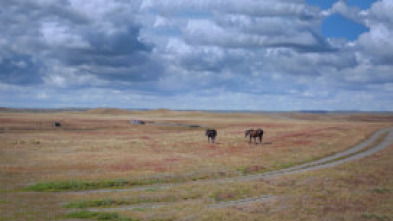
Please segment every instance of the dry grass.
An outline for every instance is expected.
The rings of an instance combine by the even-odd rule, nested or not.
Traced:
[[[326,220],[340,220],[343,206],[347,205],[343,220],[354,219],[374,220],[392,218],[391,203],[387,198],[380,206],[368,207],[361,202],[374,204],[392,193],[392,174],[385,174],[392,165],[381,154],[376,162],[371,161],[365,165],[353,163],[334,169],[310,173],[305,176],[297,176],[256,182],[220,184],[188,184],[167,189],[154,189],[136,192],[118,193],[98,193],[86,195],[49,193],[32,193],[20,191],[24,187],[38,183],[78,181],[102,183],[121,179],[129,182],[137,180],[154,180],[158,182],[181,182],[187,180],[232,176],[278,169],[313,160],[343,150],[364,140],[375,130],[393,125],[390,115],[300,115],[291,116],[299,119],[291,119],[273,114],[245,114],[241,113],[225,114],[194,112],[177,112],[165,110],[145,112],[127,112],[111,110],[97,110],[84,113],[0,113],[0,220],[46,220],[61,219],[66,211],[65,204],[72,202],[109,200],[127,202],[126,205],[150,202],[171,202],[161,207],[152,209],[141,208],[118,212],[123,216],[147,220],[158,218],[171,220],[187,217],[193,220],[220,220],[224,219],[243,220],[264,219],[281,220],[310,220],[323,214]],[[134,126],[129,124],[130,118],[158,122],[196,124],[218,129],[217,145],[208,144],[203,128],[190,128],[155,125]],[[246,205],[236,209],[209,209],[204,206],[211,203],[233,200],[261,195],[275,195],[268,203]],[[265,130],[264,145],[249,144],[243,133],[245,129],[260,127]],[[368,172],[371,180],[378,180],[369,187],[360,186],[357,191],[358,183],[365,182],[352,175],[364,170]],[[60,128],[52,128],[53,121],[59,121],[64,125]],[[392,156],[392,148],[384,152]],[[368,198],[372,196],[379,196],[373,201]]]

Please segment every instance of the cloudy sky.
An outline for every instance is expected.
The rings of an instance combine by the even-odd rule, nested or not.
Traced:
[[[71,0],[0,0],[0,107],[102,107],[236,110],[338,110],[393,111],[393,39],[393,0],[191,0],[93,0],[89,1]]]

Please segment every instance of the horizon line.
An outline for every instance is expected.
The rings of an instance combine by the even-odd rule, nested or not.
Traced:
[[[320,113],[320,114],[327,113],[364,113],[393,113],[393,110],[335,110],[313,109],[309,109],[287,110],[263,110],[241,109],[187,109],[165,108],[164,107],[158,108],[131,108],[109,107],[10,107],[0,106],[0,111],[2,109],[17,110],[21,111],[26,110],[26,111],[30,110],[34,110],[39,111],[39,110],[56,111],[82,111],[98,109],[113,109],[133,111],[133,110],[138,111],[166,110],[173,111],[192,111],[215,112],[220,112],[224,113],[237,112],[265,112],[269,113],[276,112],[290,112],[313,113],[315,114]]]

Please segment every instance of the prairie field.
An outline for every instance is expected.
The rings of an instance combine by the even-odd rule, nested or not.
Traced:
[[[393,220],[393,145],[366,157],[328,168],[259,179],[242,179],[258,174],[263,174],[290,168],[336,154],[365,141],[377,131],[393,126],[393,115],[388,113],[327,113],[323,114],[299,113],[218,113],[211,112],[158,110],[148,111],[131,111],[112,109],[95,109],[78,112],[26,112],[0,111],[0,220],[311,220]],[[245,137],[244,130],[261,128],[265,131],[261,145]],[[218,133],[215,144],[209,143],[205,134],[206,128],[215,128]],[[370,148],[390,135],[386,133],[366,148]],[[134,125],[129,122],[133,119],[146,121],[145,125]],[[53,122],[59,122],[62,126],[54,127]]]

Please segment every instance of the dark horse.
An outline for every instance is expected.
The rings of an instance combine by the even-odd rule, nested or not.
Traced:
[[[211,139],[212,143],[216,142],[215,141],[215,137],[217,136],[217,131],[214,129],[207,129],[205,134],[208,138],[208,142],[210,142]]]
[[[250,136],[250,142],[251,144],[251,139],[254,138],[254,141],[256,145],[256,138],[259,137],[260,143],[261,145],[262,143],[262,139],[264,131],[261,129],[253,130],[255,129],[249,129],[251,130],[246,130],[245,133],[245,137]]]
[[[53,123],[53,127],[61,127],[62,126],[61,123],[56,121],[56,122]]]

